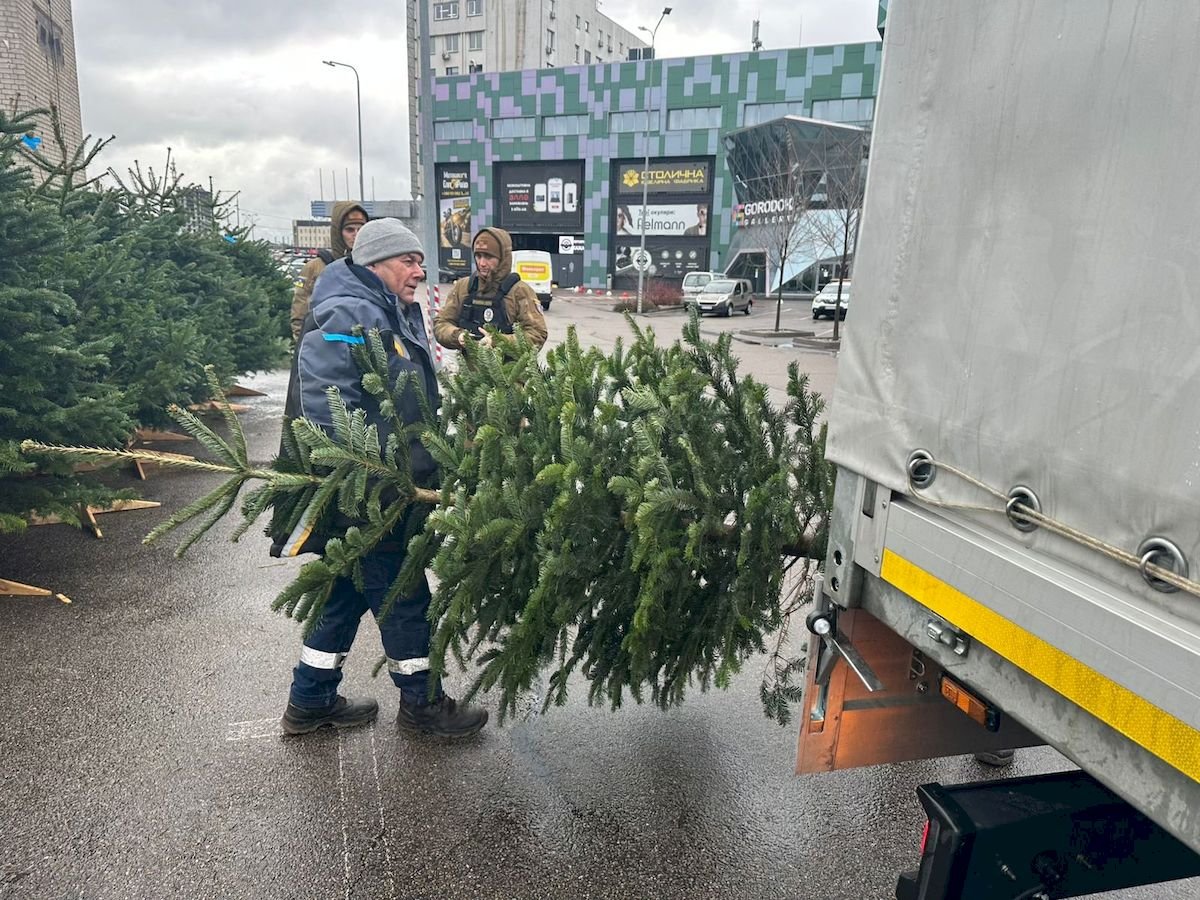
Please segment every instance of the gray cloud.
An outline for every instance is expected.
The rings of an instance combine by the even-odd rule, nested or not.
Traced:
[[[185,0],[176,3],[159,0],[74,0],[74,11],[77,51],[93,65],[144,65],[190,57],[200,50],[217,64],[223,54],[239,51],[265,51],[299,40],[305,41],[398,29],[403,34],[405,14],[402,0],[383,3],[338,4],[313,0]]]

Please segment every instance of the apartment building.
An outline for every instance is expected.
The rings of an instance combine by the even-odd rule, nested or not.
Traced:
[[[433,0],[430,5],[431,62],[435,76],[547,68],[619,61],[629,58],[632,49],[637,57],[647,45],[635,32],[628,30],[599,11],[595,0]]]
[[[21,111],[54,106],[58,109],[68,151],[73,151],[83,140],[78,79],[76,65],[71,0],[0,0],[0,106],[8,117]],[[52,159],[59,160],[49,119],[43,115],[28,140]]]

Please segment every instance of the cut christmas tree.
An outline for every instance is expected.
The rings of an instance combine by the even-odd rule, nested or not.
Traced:
[[[545,680],[544,704],[564,703],[573,672],[587,681],[590,701],[618,706],[628,699],[667,707],[683,702],[688,688],[723,687],[751,658],[765,654],[764,708],[785,721],[797,665],[786,648],[787,620],[810,598],[816,559],[823,557],[833,475],[823,456],[822,403],[793,366],[785,410],[773,408],[764,385],[738,374],[728,335],[713,343],[702,340],[693,318],[681,342],[659,347],[650,331],[635,329],[634,341],[608,355],[581,346],[574,332],[542,360],[520,336],[514,353],[471,345],[458,372],[443,376],[443,406],[421,426],[396,421],[390,392],[407,386],[386,384],[386,355],[375,333],[358,354],[365,388],[393,421],[387,442],[332,391],[334,434],[301,420],[293,422],[287,452],[268,469],[252,466],[232,413],[228,441],[177,408],[174,415],[215,457],[203,465],[229,473],[227,482],[156,529],[150,540],[202,516],[181,551],[233,506],[244,484],[260,481],[243,499],[241,532],[271,508],[274,531],[284,533],[302,520],[331,527],[333,510],[359,524],[329,531],[322,557],[307,564],[275,605],[310,626],[318,619],[335,578],[354,577],[362,555],[402,526],[414,537],[391,597],[398,601],[426,568],[435,574],[432,665],[438,672],[457,659],[475,676],[470,692],[496,691],[502,715],[513,712]],[[441,467],[441,489],[414,484],[407,460],[408,437],[415,427]],[[146,454],[31,447],[88,459],[136,457]]]

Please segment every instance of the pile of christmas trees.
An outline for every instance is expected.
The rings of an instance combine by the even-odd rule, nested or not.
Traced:
[[[108,502],[115,492],[79,474],[71,461],[20,455],[17,443],[23,439],[69,444],[121,446],[137,427],[163,423],[169,403],[186,405],[209,397],[202,365],[211,364],[225,383],[240,373],[277,366],[286,353],[288,282],[276,271],[265,245],[241,240],[231,243],[215,232],[198,234],[186,231],[180,178],[172,173],[142,178],[141,173],[105,188],[83,173],[99,168],[96,159],[103,143],[73,149],[61,145],[56,161],[23,146],[21,140],[34,123],[31,114],[9,118],[0,113],[0,532],[22,529],[33,512],[75,522],[82,505]]]

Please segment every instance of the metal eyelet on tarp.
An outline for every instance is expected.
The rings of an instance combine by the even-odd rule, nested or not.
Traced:
[[[1167,538],[1153,536],[1145,539],[1138,546],[1136,554],[1140,558],[1139,571],[1149,586],[1163,593],[1176,593],[1180,588],[1153,576],[1146,568],[1150,563],[1172,571],[1186,580],[1189,575],[1189,567],[1186,559],[1179,547]]]
[[[1008,492],[1005,513],[1013,527],[1022,532],[1028,533],[1035,531],[1039,527],[1036,522],[1024,517],[1017,507],[1023,506],[1040,514],[1042,510],[1039,498],[1032,489],[1024,485],[1016,485]]]
[[[936,478],[937,466],[931,453],[927,450],[919,448],[912,451],[909,456],[906,467],[909,482],[912,487],[919,489],[924,489],[931,485]]]

